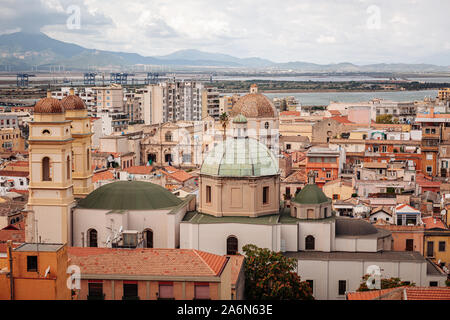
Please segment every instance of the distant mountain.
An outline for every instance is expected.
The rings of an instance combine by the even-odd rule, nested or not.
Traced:
[[[360,66],[349,63],[344,63],[323,65],[297,61],[285,63],[278,63],[257,57],[247,58],[239,58],[229,55],[217,53],[210,53],[197,50],[181,50],[165,56],[146,57],[135,53],[116,52],[90,49],[77,45],[53,39],[42,33],[29,33],[20,32],[11,34],[0,35],[0,71],[7,70],[15,71],[28,70],[36,66],[47,69],[53,65],[64,65],[66,69],[86,70],[90,67],[127,67],[140,64],[149,65],[204,67],[218,67],[251,68],[259,69],[268,68],[282,70],[293,70],[299,72],[437,72],[450,71],[450,67],[443,67],[430,64],[376,64]]]

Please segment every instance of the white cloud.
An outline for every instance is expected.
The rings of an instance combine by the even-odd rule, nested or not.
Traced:
[[[448,42],[441,40],[448,38],[447,31],[450,25],[447,14],[450,8],[450,1],[432,0],[369,0],[285,0],[281,2],[273,0],[224,0],[220,1],[202,0],[135,0],[131,1],[117,0],[26,0],[44,4],[39,8],[32,7],[37,16],[40,11],[45,15],[35,24],[50,35],[62,40],[70,39],[78,44],[98,49],[136,52],[145,55],[163,55],[182,49],[195,49],[230,54],[242,57],[257,56],[281,62],[298,60],[322,63],[345,61],[357,63],[388,62],[409,62],[444,51],[448,48]],[[0,15],[7,11],[10,18],[0,29],[15,29],[22,20],[23,1],[2,0]],[[82,6],[82,29],[75,33],[66,28],[61,10],[74,2]],[[368,28],[368,22],[373,16],[373,9],[368,14],[368,7],[379,7],[379,28]],[[97,19],[105,23],[95,25]],[[51,12],[58,18],[53,20]]]

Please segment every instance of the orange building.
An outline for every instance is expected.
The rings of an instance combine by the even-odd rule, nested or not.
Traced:
[[[13,249],[9,241],[6,256],[0,257],[0,266],[4,267],[0,272],[0,300],[71,300],[71,291],[67,286],[67,275],[68,259],[66,246],[61,244],[39,244],[25,243]]]
[[[204,299],[217,300],[242,299],[243,289],[242,260],[234,260],[230,257],[217,255],[190,249],[144,249],[128,250],[105,248],[82,248],[70,247],[69,252],[71,264],[81,266],[81,288],[78,294],[78,299],[84,300],[183,300]]]
[[[376,224],[376,228],[384,229],[390,231],[392,234],[393,241],[392,246],[392,251],[416,251],[424,255],[424,232],[425,230],[423,226],[406,226],[388,225]]]
[[[340,151],[334,150],[327,148],[312,147],[308,152],[306,156],[306,176],[310,172],[314,172],[316,177],[315,181],[318,186],[321,187],[326,183],[338,179],[340,170]]]

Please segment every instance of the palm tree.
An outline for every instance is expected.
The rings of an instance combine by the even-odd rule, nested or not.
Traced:
[[[227,113],[226,114],[225,112],[220,115],[219,119],[223,129],[223,141],[227,140],[226,139],[226,129],[228,125],[229,121],[229,117]]]

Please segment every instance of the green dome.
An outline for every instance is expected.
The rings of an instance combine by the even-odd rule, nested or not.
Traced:
[[[244,115],[240,114],[238,115],[233,119],[233,123],[246,123],[248,122],[246,117]]]
[[[95,190],[86,197],[78,202],[78,207],[88,209],[119,210],[152,210],[173,207],[179,205],[182,201],[166,189],[158,185],[149,182],[131,181],[120,181],[107,184]]]
[[[201,168],[201,174],[224,177],[249,177],[278,175],[278,160],[272,152],[263,143],[251,138],[229,138],[224,142],[220,142],[209,152],[204,161]]]
[[[300,204],[319,204],[328,202],[330,200],[316,184],[308,184],[296,195],[293,201]]]

